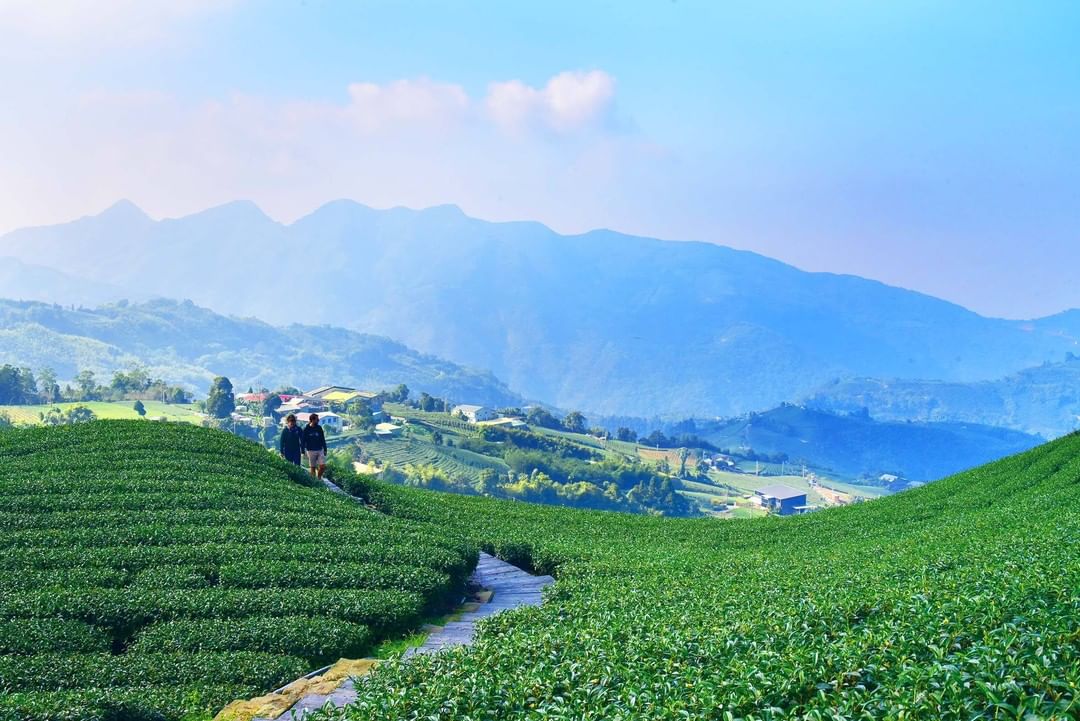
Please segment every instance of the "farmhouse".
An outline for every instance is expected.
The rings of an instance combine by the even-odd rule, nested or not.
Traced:
[[[288,401],[284,402],[274,411],[278,414],[283,416],[292,413],[302,413],[321,412],[325,410],[326,404],[321,400],[307,396],[292,396]]]
[[[251,393],[243,393],[235,395],[235,401],[239,403],[261,403],[265,401],[269,394],[262,392],[253,392]]]
[[[759,498],[762,504],[779,515],[791,515],[807,511],[807,493],[782,484],[773,484],[756,490],[755,493]]]
[[[380,438],[389,438],[398,436],[403,428],[397,424],[385,423],[378,423],[375,427],[375,435]]]
[[[305,392],[304,395],[314,398],[324,399],[328,394],[335,393],[346,393],[353,392],[357,389],[341,386],[325,385]]]
[[[317,413],[320,425],[324,426],[328,429],[337,432],[342,431],[342,421],[341,417],[334,413],[330,412]],[[309,421],[311,413],[306,412],[296,413],[297,423],[302,426],[306,425]]]
[[[343,386],[322,386],[306,393],[306,395],[323,401],[327,403],[347,403],[357,399],[366,400],[375,408],[382,404],[377,402],[381,394],[371,391],[359,390]]]
[[[495,419],[497,415],[495,411],[485,406],[462,404],[454,407],[452,411],[454,415],[462,414],[470,423],[476,423]]]

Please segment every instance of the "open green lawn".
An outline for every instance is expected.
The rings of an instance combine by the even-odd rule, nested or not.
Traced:
[[[133,401],[107,402],[90,401],[77,403],[60,403],[47,405],[9,406],[0,406],[0,411],[9,415],[13,422],[20,424],[39,424],[41,414],[56,406],[64,411],[79,405],[89,407],[100,420],[115,420],[136,419],[140,417],[133,409]],[[146,418],[161,418],[172,421],[199,423],[203,417],[189,405],[166,404],[159,401],[143,401],[146,411]]]

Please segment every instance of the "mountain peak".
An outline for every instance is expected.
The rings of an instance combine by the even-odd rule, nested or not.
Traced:
[[[253,222],[276,222],[265,213],[255,202],[245,199],[240,199],[221,204],[185,217],[192,218]]]
[[[100,218],[150,220],[149,216],[133,202],[127,199],[121,199],[110,206],[96,216]]]

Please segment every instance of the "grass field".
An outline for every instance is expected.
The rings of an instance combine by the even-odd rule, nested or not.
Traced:
[[[41,423],[41,414],[54,407],[64,411],[76,406],[86,406],[101,420],[125,420],[136,419],[140,417],[133,408],[133,401],[109,402],[90,401],[78,403],[61,403],[46,405],[12,406],[0,406],[0,412],[6,413],[15,423],[36,425]],[[167,404],[159,401],[143,401],[146,411],[146,418],[162,418],[166,420],[195,423],[201,422],[203,416],[188,405]]]

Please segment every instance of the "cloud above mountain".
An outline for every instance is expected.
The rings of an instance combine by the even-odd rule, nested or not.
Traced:
[[[607,73],[600,70],[564,72],[554,76],[541,88],[532,87],[518,80],[492,83],[485,101],[489,115],[504,129],[515,132],[540,124],[558,132],[570,132],[594,125],[609,112],[615,95],[615,80]]]
[[[220,98],[195,100],[172,92],[93,90],[59,102],[68,108],[31,125],[17,120],[5,127],[0,115],[0,154],[8,160],[0,170],[0,183],[13,189],[0,198],[0,218],[15,219],[40,205],[56,217],[58,207],[71,202],[68,218],[105,208],[119,197],[130,197],[154,216],[173,217],[239,197],[252,198],[279,219],[291,221],[333,197],[358,197],[375,206],[457,204],[491,218],[543,217],[539,208],[565,206],[568,195],[616,185],[620,164],[635,158],[653,162],[656,152],[615,121],[616,81],[607,71],[594,69],[559,72],[534,85],[519,79],[497,80],[472,93],[462,84],[422,76],[377,82],[358,81],[341,88],[336,99],[308,99],[235,92]],[[35,169],[65,168],[63,180]],[[57,196],[58,183],[80,192]]]

